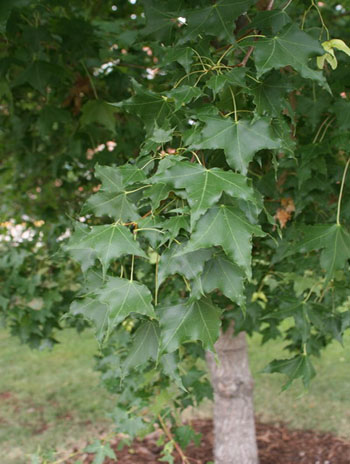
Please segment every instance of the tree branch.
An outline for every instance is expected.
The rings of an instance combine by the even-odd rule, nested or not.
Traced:
[[[238,66],[243,67],[245,67],[250,57],[253,52],[254,48],[254,46],[251,46],[248,50],[246,54],[241,62]],[[274,0],[270,0],[266,8],[266,11],[268,11],[272,10],[274,4]],[[259,39],[257,38],[256,38],[255,41]]]

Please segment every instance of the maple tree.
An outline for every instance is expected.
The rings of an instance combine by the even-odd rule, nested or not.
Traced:
[[[307,386],[315,374],[311,359],[335,338],[341,343],[344,332],[350,327],[349,284],[350,237],[349,233],[350,207],[346,177],[349,164],[348,141],[350,110],[348,78],[350,63],[348,6],[346,2],[222,0],[143,2],[73,2],[19,0],[0,8],[2,38],[0,68],[2,177],[3,193],[2,215],[22,222],[24,213],[32,233],[31,240],[0,243],[6,251],[0,265],[5,288],[0,301],[3,319],[21,338],[35,346],[54,342],[54,331],[68,324],[83,329],[88,322],[94,326],[100,346],[99,368],[106,386],[118,394],[118,405],[114,413],[117,429],[133,437],[151,432],[157,423],[164,429],[164,460],[171,462],[173,449],[182,450],[196,436],[189,426],[180,424],[177,412],[213,396],[205,359],[211,364],[216,403],[221,399],[215,376],[223,375],[205,352],[213,352],[228,370],[223,340],[243,340],[244,333],[262,333],[263,342],[280,337],[285,340],[288,353],[269,363],[264,372],[280,372],[287,376],[286,388],[297,377]],[[216,462],[257,462],[256,449],[244,440],[230,451],[218,432]],[[71,217],[79,217],[72,234]],[[64,247],[59,251],[58,236]]]

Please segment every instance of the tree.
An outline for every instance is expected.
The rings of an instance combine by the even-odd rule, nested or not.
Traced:
[[[290,354],[270,362],[264,371],[286,374],[285,389],[298,377],[307,386],[315,374],[312,361],[332,339],[341,340],[350,323],[349,299],[350,213],[346,175],[350,161],[347,148],[350,108],[348,82],[350,48],[346,46],[349,36],[348,3],[230,0],[173,3],[148,0],[141,2],[71,2],[63,7],[60,2],[18,0],[13,6],[2,7],[3,28],[2,61],[2,176],[9,183],[4,192],[3,212],[19,219],[25,213],[31,221],[45,220],[38,234],[33,226],[34,241],[12,245],[2,261],[7,288],[1,301],[5,321],[25,340],[35,345],[54,341],[53,331],[63,326],[61,315],[80,330],[89,321],[95,328],[101,351],[99,366],[107,386],[118,393],[118,405],[114,413],[118,427],[132,438],[152,430],[156,422],[165,432],[164,459],[170,462],[175,438],[183,462],[187,462],[182,450],[196,434],[178,421],[178,412],[190,405],[197,406],[213,393],[205,365],[207,358],[214,388],[216,442],[215,457],[217,464],[257,462],[250,378],[245,347],[245,333],[261,332],[264,341],[282,337]],[[70,227],[63,214],[82,217],[63,249],[81,266],[81,270],[64,256],[57,258],[57,237]],[[76,295],[68,313],[65,307]],[[105,144],[112,139],[111,152]],[[33,246],[41,251],[33,256]]]

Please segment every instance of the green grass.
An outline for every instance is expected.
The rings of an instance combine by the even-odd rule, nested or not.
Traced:
[[[96,344],[91,333],[87,332],[81,335],[68,331],[60,336],[61,344],[51,351],[33,351],[19,343],[2,330],[0,336],[0,436],[1,464],[22,464],[30,462],[24,454],[33,453],[40,447],[44,449],[54,448],[65,449],[77,444],[83,448],[87,440],[95,437],[109,426],[109,422],[106,418],[106,411],[113,406],[113,398],[99,384],[99,374],[93,371],[94,360],[93,356],[96,351]],[[7,455],[4,460],[4,449]]]
[[[284,344],[273,341],[261,347],[259,343],[260,338],[256,335],[250,344],[250,354],[251,366],[255,382],[255,398],[256,412],[264,422],[274,422],[278,421],[285,422],[293,428],[311,429],[323,431],[329,431],[339,436],[350,438],[350,338],[349,333],[344,342],[345,349],[339,343],[334,342],[323,352],[323,356],[319,359],[314,360],[317,376],[311,383],[310,387],[307,392],[300,382],[295,382],[287,392],[280,392],[285,378],[278,374],[263,374],[259,373],[268,362],[277,357],[281,358],[288,357],[287,353],[282,350]]]
[[[79,335],[70,330],[60,335],[61,344],[52,351],[32,351],[27,347],[21,345],[4,331],[0,331],[0,446],[2,458],[1,464],[24,464],[29,462],[28,454],[33,453],[40,447],[45,450],[52,448],[63,450],[71,449],[75,445],[83,448],[86,442],[112,427],[105,414],[113,407],[114,398],[99,385],[99,374],[93,371],[93,356],[96,351],[96,344],[90,331]],[[284,393],[280,393],[284,378],[276,374],[260,374],[259,372],[273,357],[283,357],[282,344],[273,341],[260,348],[258,335],[250,341],[251,365],[255,380],[255,396],[256,412],[264,422],[287,422],[291,427],[330,431],[341,436],[350,437],[350,338],[346,350],[336,343],[332,344],[325,352],[322,360],[316,360],[316,367],[319,375],[306,393],[299,383]]]

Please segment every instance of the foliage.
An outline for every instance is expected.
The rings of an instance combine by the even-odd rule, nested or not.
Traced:
[[[287,374],[287,386],[299,376],[307,387],[315,372],[311,360],[333,339],[341,341],[350,324],[348,279],[350,251],[348,186],[345,181],[350,158],[347,152],[350,111],[348,82],[349,66],[346,44],[349,35],[348,4],[300,2],[207,1],[156,2],[151,0],[117,4],[73,1],[66,5],[43,1],[19,3],[2,11],[4,38],[1,59],[4,127],[1,138],[3,147],[2,177],[7,183],[3,212],[19,219],[24,212],[33,220],[45,220],[40,240],[26,246],[43,248],[42,241],[55,251],[56,239],[68,227],[62,211],[77,217],[78,205],[84,201],[81,218],[64,249],[80,264],[85,277],[75,277],[82,286],[69,315],[76,325],[87,319],[95,326],[101,349],[99,367],[108,388],[119,393],[115,416],[119,429],[132,436],[146,434],[155,424],[169,418],[174,435],[179,435],[178,411],[212,396],[204,364],[205,350],[213,350],[220,330],[234,320],[236,331],[261,332],[264,341],[281,337],[288,342],[289,358],[282,357],[268,364],[266,371]],[[5,316],[19,333],[21,327],[6,307],[22,311],[11,291],[4,302]],[[47,319],[40,321],[40,332],[50,337],[51,327]],[[97,148],[112,137],[117,144],[113,151]],[[67,278],[67,261],[59,271]],[[90,174],[96,161],[96,180]],[[286,331],[284,320],[294,320]],[[15,199],[15,211],[8,204]],[[63,304],[56,313],[66,312]]]

